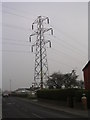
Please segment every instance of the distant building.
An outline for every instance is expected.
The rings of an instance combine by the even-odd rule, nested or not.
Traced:
[[[19,88],[13,92],[17,93],[29,93],[30,92],[30,88]]]
[[[84,81],[85,88],[86,90],[90,90],[90,60],[85,66],[83,69]]]

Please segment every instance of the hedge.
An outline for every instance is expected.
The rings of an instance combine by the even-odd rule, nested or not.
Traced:
[[[75,98],[76,101],[79,102],[81,101],[82,94],[85,93],[87,97],[88,96],[89,96],[90,92],[89,95],[88,92],[86,90],[78,89],[44,89],[37,91],[37,96],[38,98],[47,99],[57,100],[66,101],[67,99],[67,97],[71,97]]]
[[[16,94],[18,93],[12,93],[11,96],[19,97],[23,97],[24,98],[28,97],[28,94],[26,93],[21,94],[23,93]]]

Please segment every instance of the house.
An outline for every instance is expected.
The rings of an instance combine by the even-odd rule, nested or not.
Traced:
[[[30,93],[30,89],[28,88],[17,88],[19,89],[15,90],[15,93]]]
[[[90,90],[90,59],[89,61],[85,66],[83,69],[84,81],[85,88],[86,90]]]

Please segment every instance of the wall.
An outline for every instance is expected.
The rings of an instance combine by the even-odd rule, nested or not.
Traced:
[[[86,90],[90,90],[90,62],[88,65],[84,70],[84,78],[85,88]]]

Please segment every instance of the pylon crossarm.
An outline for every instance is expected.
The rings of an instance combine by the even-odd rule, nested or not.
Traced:
[[[43,18],[42,21],[48,20],[47,21],[48,25],[49,23],[49,18],[47,17]]]
[[[45,43],[49,43],[49,47],[51,48],[51,42],[52,41],[49,40],[45,41]]]
[[[29,36],[29,40],[31,43],[31,37],[38,34],[37,33],[37,32],[34,33]]]
[[[31,46],[31,50],[33,53],[33,48],[35,45],[35,44]]]
[[[48,31],[51,31],[52,36],[53,34],[53,29],[51,28],[47,28],[49,29],[44,29],[43,32],[44,33]]]
[[[33,25],[38,23],[38,18],[32,23]]]

